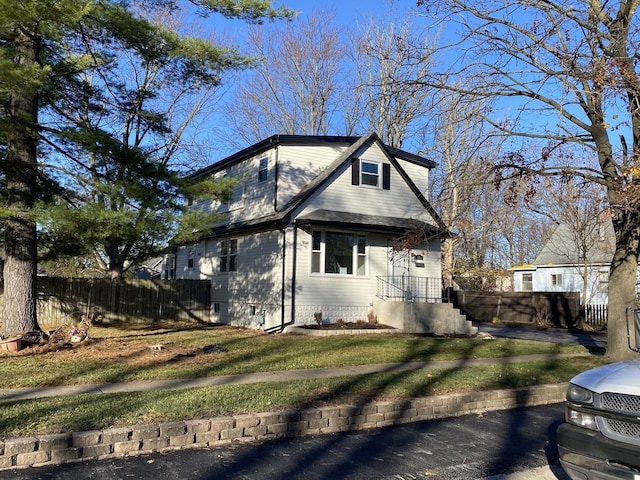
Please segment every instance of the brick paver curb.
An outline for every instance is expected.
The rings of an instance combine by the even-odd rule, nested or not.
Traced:
[[[103,430],[7,439],[0,443],[0,470],[50,465],[87,460],[129,456],[187,448],[224,446],[236,442],[257,442],[285,437],[326,434],[385,427],[395,425],[518,407],[549,404],[563,402],[567,383],[559,383],[520,388],[455,394],[358,405],[343,405],[301,410],[292,410],[201,419]]]

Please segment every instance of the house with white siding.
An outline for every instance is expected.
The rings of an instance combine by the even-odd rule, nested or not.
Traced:
[[[608,305],[608,284],[610,267],[615,247],[615,237],[610,219],[604,218],[591,224],[589,230],[576,232],[569,224],[563,223],[558,226],[547,243],[543,247],[532,264],[513,267],[514,291],[553,292],[579,292],[582,305]]]
[[[208,177],[238,179],[228,203],[201,201],[192,207],[224,213],[223,221],[204,229],[198,243],[177,246],[165,264],[165,278],[209,279],[212,283],[212,321],[269,330],[281,329],[288,325],[314,324],[321,314],[323,322],[384,320],[384,307],[376,309],[375,302],[398,300],[405,302],[441,303],[441,238],[448,233],[428,200],[429,171],[436,165],[427,159],[386,145],[373,133],[359,137],[275,135],[204,168],[191,176],[193,180]],[[426,240],[408,249],[399,248],[398,240],[411,231],[424,233]]]

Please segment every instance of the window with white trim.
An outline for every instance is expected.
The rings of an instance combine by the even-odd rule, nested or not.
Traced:
[[[562,274],[551,274],[551,285],[554,286],[558,287],[562,287],[563,283],[563,281]]]
[[[311,271],[313,273],[321,273],[321,265],[322,251],[321,247],[322,239],[322,232],[318,231],[313,231],[312,236],[312,248]]]
[[[384,190],[391,190],[391,165],[388,163],[382,163],[355,158],[352,161],[351,171],[352,185],[380,188]]]
[[[268,158],[264,157],[266,158],[262,158],[259,162],[258,175],[258,180],[259,182],[263,182],[267,180],[268,176]]]
[[[311,256],[311,274],[346,275],[367,276],[367,245],[365,236],[346,232],[326,231],[314,231],[312,235]]]
[[[531,273],[523,273],[522,276],[522,291],[533,291],[533,274]]]
[[[380,174],[379,170],[380,166],[378,163],[361,160],[361,185],[373,186],[374,187],[379,187],[380,181]]]
[[[237,271],[237,247],[238,249],[237,239],[230,239],[228,240],[222,240],[220,243],[220,254],[219,258],[220,272],[228,272]]]

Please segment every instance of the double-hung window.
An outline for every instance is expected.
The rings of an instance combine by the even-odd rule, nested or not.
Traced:
[[[355,158],[352,161],[351,171],[352,181],[352,185],[356,185],[369,187],[380,188],[384,190],[391,190],[391,165],[388,163],[383,163]]]
[[[522,276],[522,291],[532,291],[533,289],[533,274],[531,273],[523,273]]]
[[[237,247],[238,249],[237,239],[230,239],[228,240],[222,240],[220,243],[220,250],[219,263],[221,272],[231,272],[237,270]]]
[[[262,158],[259,162],[258,175],[258,180],[259,182],[263,182],[267,180],[268,176],[268,158],[264,157],[266,158]]]
[[[367,248],[365,236],[351,233],[328,231],[314,231],[312,235],[311,262],[311,273],[320,274],[347,275],[365,276],[367,272]]]
[[[380,166],[378,163],[361,160],[361,184],[364,185],[376,187],[379,187],[380,181],[380,174],[379,170]]]
[[[551,274],[551,285],[554,286],[558,287],[562,287],[563,283],[563,281],[562,274]]]

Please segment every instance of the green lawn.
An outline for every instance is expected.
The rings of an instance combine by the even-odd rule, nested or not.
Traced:
[[[506,339],[440,338],[419,336],[378,334],[350,336],[312,337],[288,335],[268,335],[250,330],[222,327],[202,327],[182,324],[143,328],[91,327],[91,341],[73,348],[19,352],[0,356],[0,373],[4,388],[130,381],[144,379],[167,379],[377,363],[505,357],[541,353],[576,353],[584,355],[567,359],[366,375],[317,380],[120,394],[91,394],[24,401],[1,401],[0,436],[9,436],[86,430],[133,424],[302,407],[335,403],[355,403],[457,392],[503,388],[567,381],[578,372],[602,363],[601,357],[581,346],[565,346],[547,343]],[[204,354],[201,348],[207,345],[221,345],[224,353]],[[155,345],[163,345],[161,350],[151,349]]]

